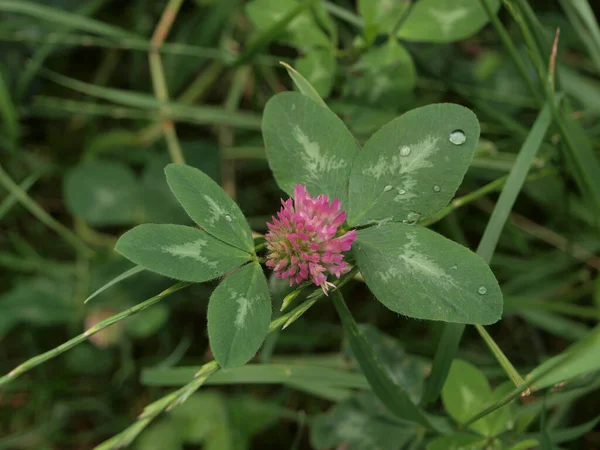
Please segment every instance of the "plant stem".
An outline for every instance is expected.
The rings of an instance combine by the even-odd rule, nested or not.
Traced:
[[[433,216],[427,218],[420,222],[421,225],[428,226],[437,222],[459,208],[478,199],[479,199],[487,194],[500,190],[506,183],[509,177],[508,174],[482,186],[482,187],[463,196],[455,199],[447,206]],[[526,179],[526,181],[533,181],[551,175],[557,174],[559,170],[555,168],[547,168],[531,174]]]
[[[520,386],[524,383],[523,379],[515,368],[493,339],[487,332],[483,326],[479,325],[475,325],[475,327],[490,349],[497,360],[512,380],[516,386]]]
[[[169,0],[167,5],[156,28],[153,36],[151,40],[152,47],[148,55],[152,80],[155,96],[159,101],[166,102],[169,100],[168,90],[160,53],[159,49],[164,41],[175,19],[183,1],[184,0]],[[172,161],[179,164],[184,164],[185,160],[183,154],[176,132],[175,127],[172,121],[167,119],[162,121],[162,129]]]
[[[94,252],[70,230],[51,216],[32,199],[20,186],[16,184],[0,164],[0,185],[4,186],[13,197],[27,209],[39,220],[58,234],[76,250],[85,254],[90,254]]]

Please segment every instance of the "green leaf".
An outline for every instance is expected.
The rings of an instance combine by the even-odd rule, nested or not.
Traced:
[[[18,280],[13,288],[3,293],[0,297],[0,338],[18,325],[23,323],[40,327],[68,323],[76,316],[76,308],[72,301],[73,295],[71,283],[59,282],[53,279],[42,277],[26,277]]]
[[[339,118],[327,108],[299,93],[288,92],[279,94],[271,98],[265,107],[262,127],[268,160],[277,182],[284,191],[291,195],[296,184],[304,184],[312,195],[323,194],[339,199],[343,205],[347,197],[347,181],[353,161],[359,149],[357,142]]]
[[[177,428],[180,430],[182,439],[187,443],[199,444],[216,438],[220,434],[221,428],[227,431],[227,406],[222,396],[219,392],[211,391],[205,391],[196,393],[172,411],[169,415],[174,418],[177,423]]]
[[[237,270],[227,277],[215,290],[210,298],[208,309],[208,331],[211,349],[218,363],[224,368],[229,368],[243,365],[255,355],[268,333],[271,316],[271,303],[268,287],[261,266],[257,263],[251,263]]]
[[[318,415],[311,421],[311,444],[314,449],[346,448],[350,450],[396,450],[403,448],[417,436],[417,429],[412,424],[400,421],[386,411],[381,408],[381,403],[370,393],[361,393],[337,404],[325,414]]]
[[[169,308],[163,304],[158,304],[138,314],[131,317],[126,320],[126,330],[129,335],[135,338],[142,339],[148,338],[158,332],[167,322],[169,315]]]
[[[285,67],[289,75],[297,89],[304,95],[312,99],[323,106],[327,107],[327,106],[317,91],[305,77],[300,73],[288,64],[284,62],[280,62],[281,65]]]
[[[183,448],[182,436],[180,434],[179,424],[174,420],[169,417],[157,422],[145,430],[139,437],[134,448],[137,450],[182,450]]]
[[[412,57],[405,47],[393,39],[391,39],[381,46],[372,48],[367,51],[353,68],[352,73],[358,74],[349,76],[347,87],[348,95],[354,99],[365,103],[396,110],[402,105],[407,103],[410,99],[409,93],[414,89],[416,82],[416,73]]]
[[[491,388],[483,372],[471,364],[458,359],[453,361],[448,377],[442,391],[442,398],[446,410],[455,421],[462,424],[479,412],[490,402],[500,399],[514,387],[510,382],[493,393]],[[506,429],[510,419],[510,405],[506,406],[480,419],[468,427],[485,436],[496,436]]]
[[[225,274],[240,265],[250,260],[250,254],[225,244],[204,232],[195,228],[178,225],[143,224],[136,227],[122,235],[114,249],[136,264],[146,269],[174,279],[193,282],[204,282]]]
[[[487,439],[476,435],[464,433],[458,433],[450,435],[441,436],[430,442],[427,446],[427,450],[481,450],[486,449]]]
[[[285,33],[281,37],[281,41],[289,43],[300,50],[308,51],[315,47],[324,47],[328,48],[330,45],[329,38],[316,23],[310,11],[305,11],[298,15],[286,26]],[[249,18],[259,31],[264,32],[271,30],[289,14],[294,12],[294,8],[303,9],[300,2],[295,0],[254,0],[246,5],[246,12]]]
[[[296,66],[299,72],[303,74],[308,82],[314,89],[320,97],[327,97],[332,89],[336,68],[336,60],[334,54],[329,50],[319,50],[317,49],[310,52],[296,61]],[[288,68],[288,72],[296,83],[297,75],[292,76],[292,72]]]
[[[427,428],[433,428],[428,417],[414,404],[405,390],[400,386],[394,383],[385,367],[355,322],[338,289],[332,293],[332,299],[355,357],[358,362],[374,393],[385,406],[398,418],[423,425]]]
[[[165,169],[167,181],[172,191],[191,218],[203,229],[211,235],[234,246],[252,253],[254,248],[252,233],[243,214],[237,204],[224,192],[220,186],[207,175],[198,169],[186,165],[170,164]]]
[[[385,0],[358,0],[358,11],[364,21],[364,35],[368,43],[373,42],[374,38],[380,33],[391,33],[409,6],[411,6],[409,1]]]
[[[402,24],[396,36],[409,41],[445,43],[461,40],[478,32],[488,21],[488,16],[479,1],[469,0],[419,0],[412,7],[407,18]],[[500,6],[500,0],[489,0],[493,11],[497,12]]]
[[[262,7],[261,3],[265,4],[265,0],[254,0],[256,1],[248,5],[247,10],[249,16],[254,20],[258,19],[258,23],[269,25],[263,28],[258,36],[252,40],[248,47],[236,62],[237,66],[245,64],[250,61],[271,42],[276,39],[285,32],[286,28],[289,29],[295,28],[309,17],[301,15],[317,1],[313,0],[307,0],[300,2],[289,2],[285,0],[280,0],[277,5],[285,7],[285,13],[282,13],[283,9],[276,11],[271,10],[269,11],[261,10],[259,13],[256,9],[257,6]],[[270,17],[274,19],[273,21],[262,22],[259,18],[268,17],[271,12]],[[304,28],[311,22],[307,22],[301,27]],[[319,33],[321,31],[316,27],[315,32]]]
[[[540,444],[538,440],[534,439],[527,439],[516,444],[509,449],[512,450],[527,450],[539,448]]]
[[[349,188],[348,222],[353,226],[362,225],[379,221],[413,221],[421,216],[430,215],[445,206],[453,196],[471,162],[479,136],[479,124],[475,115],[467,108],[452,104],[435,104],[412,110],[387,124],[369,139],[352,166]]]
[[[597,327],[585,338],[576,343],[558,355],[551,358],[538,366],[527,375],[526,380],[536,379],[531,390],[538,390],[563,382],[592,371],[600,370],[600,360],[598,357],[600,350],[600,327]]]
[[[413,318],[475,324],[490,324],[500,319],[503,305],[502,294],[493,273],[481,258],[466,248],[426,228],[397,223],[392,223],[360,230],[353,246],[359,267],[367,284],[379,301],[391,310]]]
[[[66,205],[71,214],[82,219],[93,226],[126,225],[133,223],[136,215],[141,215],[140,199],[137,180],[134,173],[127,165],[118,162],[98,161],[91,161],[79,165],[69,171],[65,178],[63,187]]]
[[[365,325],[360,324],[359,327],[365,338],[374,351],[379,357],[383,366],[392,380],[403,389],[407,391],[413,402],[417,403],[421,396],[427,365],[424,361],[406,353],[401,344],[398,340],[382,332],[374,326],[369,324]],[[350,348],[350,355],[354,358]]]

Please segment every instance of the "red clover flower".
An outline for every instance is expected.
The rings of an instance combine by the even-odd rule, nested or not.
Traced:
[[[320,286],[327,296],[329,287],[336,287],[332,283],[327,281],[327,275],[332,274],[338,278],[349,271],[348,263],[344,261],[342,252],[349,251],[357,236],[355,229],[338,235],[338,230],[346,218],[346,211],[340,211],[341,203],[337,198],[330,202],[328,196],[322,195],[312,198],[303,185],[296,185],[294,189],[294,197],[282,202],[283,206],[271,223],[267,223],[269,230],[265,238],[268,255],[266,265],[274,270],[277,277],[290,280],[290,286],[310,279],[315,285]]]

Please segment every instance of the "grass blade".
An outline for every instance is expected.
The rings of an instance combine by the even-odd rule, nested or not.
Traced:
[[[241,367],[232,368],[214,375],[207,383],[217,385],[242,384],[285,384],[291,382],[301,384],[305,383],[309,385],[316,383],[340,388],[363,389],[368,389],[369,385],[363,375],[355,372],[319,366],[284,364],[248,364]],[[189,382],[200,367],[154,368],[143,369],[141,376],[142,384],[153,386],[180,386]]]
[[[88,302],[104,291],[122,281],[132,276],[145,270],[145,269],[139,266],[136,266],[132,268],[112,279],[112,280],[105,284],[100,288],[95,291],[89,296],[85,299],[84,303]]]
[[[498,240],[518,195],[524,183],[534,158],[542,143],[551,121],[550,107],[546,105],[539,114],[534,125],[520,150],[514,165],[503,188],[498,201],[484,232],[476,253],[480,256],[489,264],[495,250]],[[426,383],[424,399],[424,403],[432,403],[438,398],[459,345],[465,326],[460,324],[446,324],[442,336],[444,344],[438,346],[434,359],[431,373]],[[512,378],[517,379],[512,367],[504,355],[497,348],[492,349],[502,365]],[[478,327],[478,331],[487,337],[487,333],[483,327]]]
[[[123,29],[77,14],[43,5],[39,3],[25,0],[16,1],[12,0],[0,0],[0,11],[27,15],[33,17],[51,22],[67,28],[81,30],[116,39],[131,39],[142,40],[140,37]]]
[[[76,80],[44,69],[43,74],[51,80],[65,87],[90,96],[103,99],[114,103],[130,107],[155,111],[159,118],[161,113],[168,118],[193,121],[194,123],[227,125],[241,128],[260,129],[261,121],[260,116],[253,113],[234,112],[228,111],[222,108],[202,106],[189,106],[174,102],[163,102],[155,99],[152,95],[124,90],[102,87]]]
[[[0,67],[0,116],[2,120],[2,126],[4,134],[13,144],[18,139],[19,133],[19,121],[18,114],[10,94],[8,85],[5,79],[3,72]]]
[[[80,238],[69,229],[59,222],[49,214],[41,207],[18,185],[14,182],[7,172],[6,173],[0,164],[0,184],[19,202],[33,215],[42,223],[54,231],[77,250],[87,254],[93,252]]]
[[[389,408],[391,412],[401,419],[420,424],[429,429],[435,428],[422,410],[414,404],[402,387],[394,383],[386,371],[381,361],[358,327],[346,305],[340,292],[338,288],[332,292],[332,299],[350,343],[353,352],[359,364],[373,391],[382,403]]]
[[[284,62],[280,62],[286,69],[290,77],[300,92],[306,96],[316,101],[327,108],[326,104],[323,100],[318,93],[314,88],[301,74],[288,64]]]
[[[477,250],[477,254],[483,258],[489,265],[502,231],[518,195],[523,185],[534,158],[543,141],[551,121],[550,107],[545,106],[540,113],[520,150],[512,170],[501,193],[496,206],[487,225]]]

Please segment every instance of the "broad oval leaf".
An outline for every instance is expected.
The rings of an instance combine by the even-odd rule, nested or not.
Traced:
[[[479,123],[474,113],[467,108],[453,104],[435,104],[412,110],[388,123],[372,136],[354,161],[349,184],[348,222],[354,226],[383,221],[400,221],[431,214],[444,207],[453,196],[471,162],[480,132]]]
[[[251,263],[232,273],[216,288],[210,298],[208,309],[208,331],[211,349],[218,363],[225,368],[240,366],[244,364],[255,355],[268,333],[271,316],[271,303],[267,283],[260,265],[256,263]]]
[[[225,274],[231,270],[250,260],[250,254],[226,244],[198,229],[181,225],[155,224],[143,224],[132,229],[121,236],[114,249],[136,264],[148,270],[179,280],[193,282],[204,282]]]
[[[500,319],[503,306],[502,294],[498,283],[488,265],[478,256],[466,248],[426,228],[398,223],[391,223],[358,231],[358,237],[353,246],[358,264],[367,284],[379,301],[391,310],[413,318],[473,324],[491,324]]]
[[[489,404],[500,400],[514,388],[513,382],[508,382],[500,386],[493,392],[483,372],[470,363],[458,359],[453,361],[450,371],[442,391],[442,399],[446,410],[455,421],[460,424],[464,423],[484,409]],[[508,428],[511,421],[512,404],[508,404],[469,425],[471,429],[485,436],[496,436]]]
[[[262,128],[268,160],[278,185],[286,192],[291,195],[296,184],[304,184],[312,195],[325,194],[338,199],[345,204],[349,176],[353,161],[359,149],[359,145],[344,124],[332,111],[300,93],[286,92],[272,97],[267,104],[264,111]]]
[[[488,439],[477,435],[466,433],[456,433],[454,434],[441,436],[436,438],[429,443],[426,448],[428,450],[485,450],[487,447]]]
[[[69,172],[64,180],[63,190],[67,207],[70,213],[94,226],[125,225],[135,222],[136,216],[142,217],[143,211],[140,204],[142,199],[135,173],[126,165],[120,162],[98,161],[91,161],[76,166]]]
[[[382,108],[386,107],[397,110],[400,106],[412,100],[410,94],[416,83],[416,73],[412,57],[405,47],[394,39],[390,39],[381,46],[369,48],[353,68],[353,74],[349,76],[347,85],[348,95],[361,104],[365,103]]]
[[[470,0],[419,0],[412,7],[407,18],[402,24],[398,31],[397,36],[409,41],[446,43],[463,39],[477,33],[489,20],[486,12],[483,8],[480,1]],[[492,10],[495,14],[500,6],[500,0],[485,0],[490,4]]]
[[[389,412],[382,408],[382,405],[371,392],[363,392],[338,403],[326,413],[315,416],[311,422],[310,431],[311,448],[320,449],[346,448],[356,450],[397,450],[406,446],[415,439],[419,431],[419,427],[409,423],[396,420]]]
[[[372,43],[378,33],[390,33],[402,18],[407,9],[411,6],[410,2],[406,1],[372,0],[358,0],[358,11],[364,21],[364,34],[368,43]]]
[[[336,60],[335,56],[329,49],[325,50],[314,49],[303,57],[297,59],[296,66],[299,73],[303,74],[307,81],[317,93],[317,97],[327,97],[331,91],[333,84],[336,71]],[[288,68],[288,72],[292,76],[297,85],[297,78]],[[301,90],[302,93],[307,94]],[[314,96],[312,98],[316,100]]]
[[[252,253],[254,249],[252,234],[245,217],[236,203],[224,192],[220,186],[207,175],[194,167],[177,164],[169,164],[165,169],[168,184],[174,194],[188,214],[201,228],[211,235],[238,248]]]

